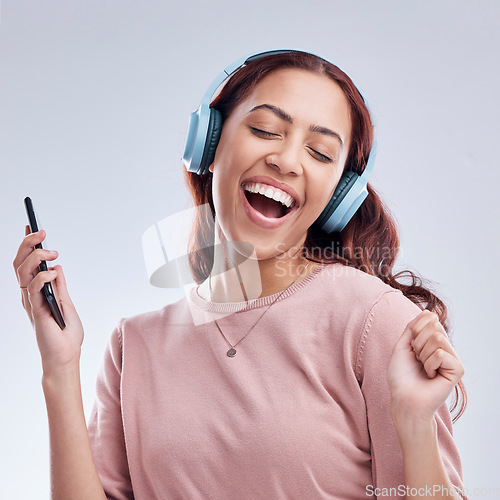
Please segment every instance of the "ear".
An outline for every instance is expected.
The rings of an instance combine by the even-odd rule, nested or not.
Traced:
[[[214,167],[214,163],[212,162],[209,167],[208,170],[212,173],[213,173]]]

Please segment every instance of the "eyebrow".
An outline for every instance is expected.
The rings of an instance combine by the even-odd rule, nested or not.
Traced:
[[[263,104],[253,107],[246,115],[252,114],[251,113],[260,109],[266,109],[271,111],[281,119],[291,124],[293,123],[293,119],[290,115],[280,108],[276,106],[269,104]],[[340,142],[342,147],[344,143],[340,135],[340,134],[325,127],[316,125],[311,125],[309,130],[314,133],[318,133],[329,136],[337,138]]]

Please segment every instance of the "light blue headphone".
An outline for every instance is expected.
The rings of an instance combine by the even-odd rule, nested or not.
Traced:
[[[263,52],[244,57],[227,66],[214,80],[205,93],[197,110],[190,115],[184,151],[182,158],[188,172],[204,175],[209,172],[209,167],[213,161],[222,130],[222,117],[220,111],[210,108],[210,103],[216,91],[224,81],[244,65],[257,59],[270,55],[295,52],[301,52],[296,50],[283,49]],[[314,224],[327,233],[339,232],[344,228],[368,195],[367,183],[373,169],[377,146],[375,140],[366,166],[361,176],[352,171],[345,172],[341,178],[329,202]]]

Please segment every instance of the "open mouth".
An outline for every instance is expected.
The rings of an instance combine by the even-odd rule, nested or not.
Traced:
[[[244,195],[252,208],[260,213],[267,218],[275,219],[282,218],[295,208],[295,200],[287,193],[276,188],[272,188],[268,186],[260,185],[257,183],[243,184]]]

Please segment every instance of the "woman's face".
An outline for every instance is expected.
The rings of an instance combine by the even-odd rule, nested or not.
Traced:
[[[217,221],[228,241],[247,241],[253,245],[258,259],[265,259],[277,256],[290,249],[299,249],[305,240],[307,231],[326,206],[342,174],[351,141],[351,125],[348,101],[340,87],[329,77],[298,69],[283,69],[266,76],[246,99],[240,102],[225,121],[213,164],[209,167],[213,174],[213,197]]]

